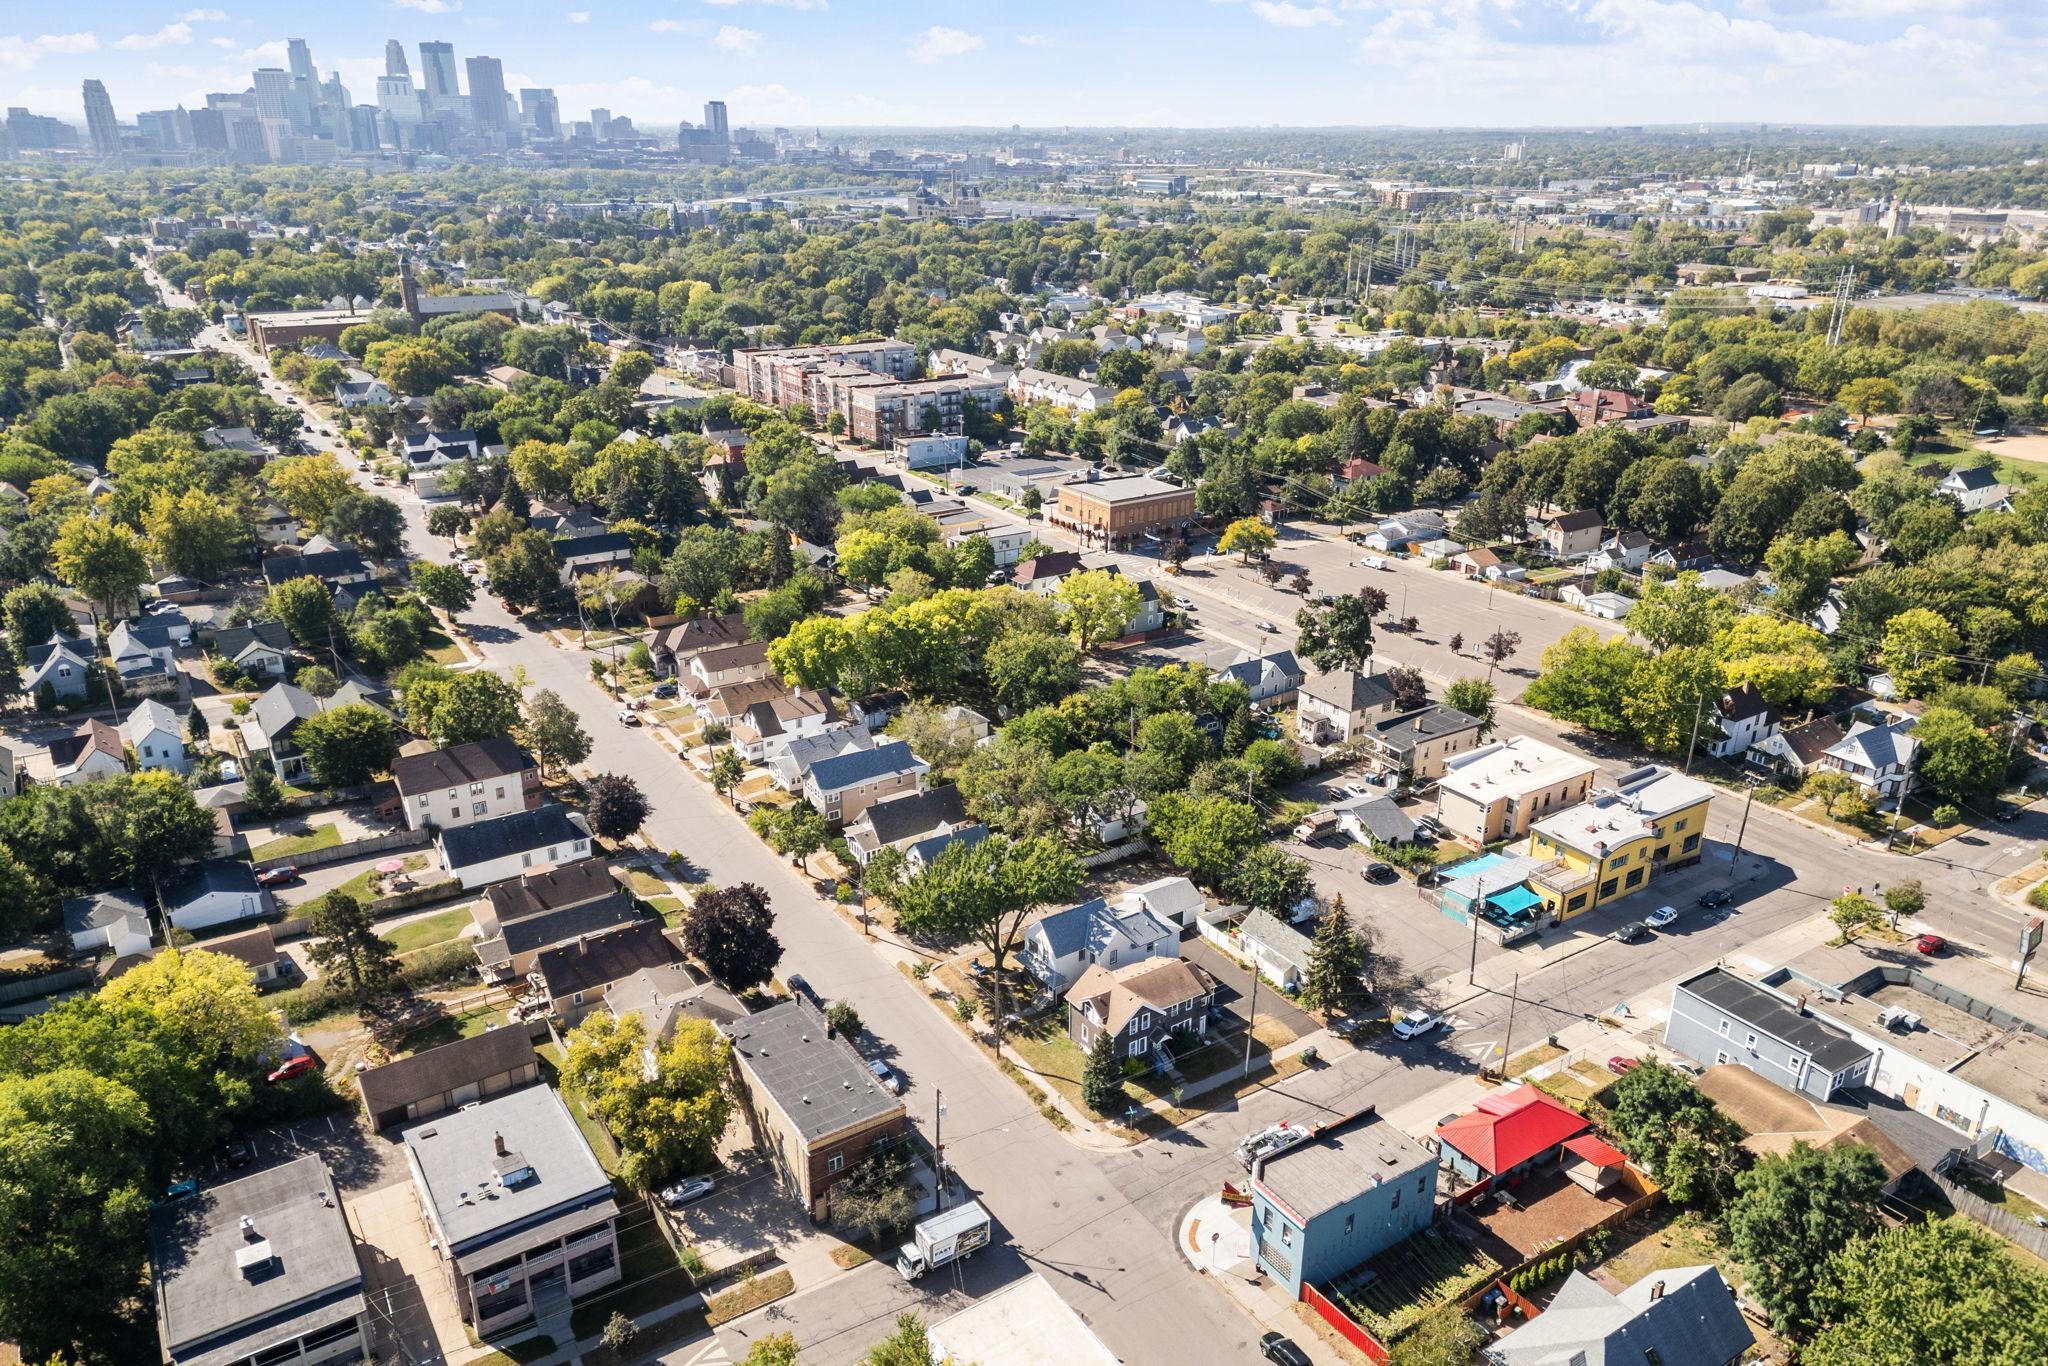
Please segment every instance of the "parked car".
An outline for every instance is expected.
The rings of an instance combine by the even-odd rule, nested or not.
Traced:
[[[299,879],[299,872],[295,866],[287,865],[256,872],[256,880],[260,886],[269,887],[289,884]]]
[[[676,697],[679,692],[679,686],[675,681],[671,680],[657,684],[652,691],[652,696],[659,699],[670,699]]]
[[[1939,934],[1928,933],[1918,936],[1915,942],[1915,949],[1923,955],[1932,956],[1944,953],[1948,947],[1946,939]]]
[[[1375,861],[1367,864],[1364,870],[1364,876],[1371,882],[1384,884],[1398,881],[1398,874],[1389,864]]]
[[[1375,570],[1383,570],[1387,568],[1386,561],[1378,555],[1365,555],[1358,562],[1359,567]]]
[[[882,1086],[893,1094],[901,1095],[904,1088],[902,1078],[886,1062],[879,1059],[872,1059],[867,1062],[868,1069]]]
[[[681,1208],[711,1195],[715,1189],[715,1179],[709,1176],[699,1176],[687,1179],[664,1188],[660,1192],[660,1199],[665,1206],[672,1209]]]
[[[248,1167],[253,1159],[253,1151],[247,1140],[235,1139],[225,1145],[222,1155],[225,1163],[229,1168],[238,1170]]]
[[[200,1186],[195,1179],[187,1178],[170,1185],[157,1203],[166,1204],[184,1199],[196,1197],[200,1192]]]
[[[1710,909],[1729,904],[1732,899],[1732,894],[1725,889],[1713,889],[1700,895],[1697,900],[1697,906]]]
[[[266,1081],[275,1084],[301,1076],[315,1069],[318,1065],[316,1058],[312,1054],[308,1053],[291,1058],[268,1074]]]
[[[1296,1343],[1279,1332],[1268,1332],[1261,1337],[1260,1348],[1262,1357],[1278,1366],[1311,1366],[1311,1359]]]
[[[1636,1067],[1640,1064],[1640,1059],[1621,1055],[1616,1055],[1607,1060],[1607,1069],[1617,1074],[1624,1074]]]
[[[1353,799],[1361,799],[1372,795],[1371,789],[1363,784],[1355,782],[1348,782],[1340,785],[1339,790],[1345,797]]]
[[[1617,943],[1632,944],[1651,938],[1651,930],[1642,921],[1632,921],[1622,926],[1613,932],[1612,937]]]
[[[1679,917],[1680,913],[1676,907],[1671,905],[1664,905],[1651,912],[1646,918],[1646,923],[1653,928],[1663,928],[1675,922]]]
[[[1176,607],[1183,611],[1191,611],[1195,609],[1195,602],[1190,598],[1184,595],[1177,595],[1173,600]]]
[[[639,726],[641,721],[638,715],[630,708],[622,707],[617,710],[617,718],[620,724],[628,726]]]
[[[1993,817],[1995,821],[2002,823],[2011,821],[2018,813],[2018,809],[2009,803],[2000,801],[1993,807]]]
[[[1445,1022],[1440,1015],[1419,1009],[1409,1011],[1393,1024],[1393,1031],[1398,1038],[1412,1039],[1424,1036],[1442,1027]]]

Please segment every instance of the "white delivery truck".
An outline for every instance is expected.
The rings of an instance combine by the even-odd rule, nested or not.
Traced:
[[[991,1218],[976,1200],[960,1206],[934,1214],[914,1225],[911,1241],[901,1245],[896,1263],[900,1275],[907,1281],[913,1281],[929,1270],[965,1258],[990,1243]]]

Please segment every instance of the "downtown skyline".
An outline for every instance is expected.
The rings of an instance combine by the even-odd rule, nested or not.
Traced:
[[[2020,0],[1460,0],[1425,7],[1385,1],[1141,0],[1110,9],[1054,0],[1023,12],[914,2],[885,8],[848,0],[676,0],[558,8],[512,0],[396,0],[343,10],[294,6],[279,12],[114,0],[67,24],[13,0],[0,6],[0,101],[83,125],[81,81],[103,80],[118,113],[203,104],[208,93],[248,89],[253,69],[288,65],[288,38],[303,38],[358,103],[374,103],[385,43],[449,42],[458,57],[497,56],[506,89],[553,88],[566,119],[601,105],[655,128],[699,119],[706,100],[724,100],[748,126],[1545,126],[1771,121],[1837,124],[2016,122],[2030,117],[2048,86],[2048,13]],[[1969,81],[1926,81],[1929,70],[1972,73]]]

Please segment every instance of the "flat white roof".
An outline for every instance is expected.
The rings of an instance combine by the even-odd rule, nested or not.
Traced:
[[[1440,791],[1452,791],[1486,805],[1506,795],[1546,788],[1597,771],[1596,763],[1528,737],[1517,736],[1496,742],[1447,760],[1447,770],[1439,781]]]
[[[1033,1274],[1001,1290],[985,1296],[970,1307],[929,1327],[929,1339],[939,1358],[973,1362],[980,1366],[1038,1366],[1053,1361],[1065,1366],[1118,1366],[1118,1359],[1042,1276]]]
[[[1585,802],[1536,822],[1531,829],[1556,843],[1587,852],[1596,844],[1610,847],[1651,835],[1657,822],[1676,811],[1712,799],[1713,789],[1698,781],[1654,764],[1625,776],[1616,789],[1600,791]]]

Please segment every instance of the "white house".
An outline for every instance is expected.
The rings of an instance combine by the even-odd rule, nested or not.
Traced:
[[[1727,758],[1746,753],[1751,747],[1778,731],[1779,719],[1776,710],[1749,681],[1736,688],[1726,691],[1716,704],[1715,719],[1722,732],[1721,737],[1707,746],[1708,752],[1718,757]]]
[[[1650,537],[1640,531],[1626,531],[1611,535],[1585,562],[1586,570],[1596,573],[1609,568],[1631,571],[1640,570],[1649,560],[1653,547]]]
[[[581,816],[558,804],[551,804],[441,831],[438,842],[447,871],[466,889],[476,889],[508,878],[589,857],[592,839]]]
[[[134,753],[139,769],[161,769],[183,776],[190,774],[191,764],[177,716],[169,707],[152,698],[141,702],[123,723],[122,732],[127,745]]]
[[[408,828],[419,830],[430,826],[444,830],[477,823],[536,808],[543,799],[539,771],[533,760],[510,737],[497,737],[396,759],[390,766]]]
[[[78,700],[85,697],[95,651],[90,642],[54,634],[48,643],[27,649],[23,662],[22,689],[29,697],[36,697],[46,685],[57,700]]]
[[[1397,551],[1414,543],[1441,538],[1447,529],[1444,518],[1439,514],[1425,510],[1417,510],[1379,523],[1375,530],[1364,537],[1362,543],[1367,549],[1383,552]]]
[[[124,888],[66,899],[62,906],[65,927],[74,951],[84,953],[106,947],[116,958],[148,952],[152,941],[148,909],[141,899]]]
[[[87,721],[77,732],[52,742],[48,751],[54,782],[59,786],[73,786],[127,772],[121,733],[106,723],[95,719]]]
[[[382,381],[364,371],[352,370],[336,384],[334,397],[338,406],[349,411],[368,406],[390,406],[394,401],[392,392]]]
[[[1616,592],[1588,592],[1580,584],[1567,584],[1559,593],[1559,602],[1605,620],[1622,620],[1633,610],[1634,600]]]
[[[1140,906],[1112,908],[1099,898],[1044,916],[1027,930],[1017,955],[1022,965],[1057,995],[1067,992],[1089,966],[1098,964],[1111,971],[1147,959],[1180,957],[1178,930]]]
[[[1033,368],[1027,367],[1017,371],[1010,379],[1008,387],[1011,394],[1020,404],[1042,403],[1073,412],[1088,413],[1109,407],[1114,402],[1115,393],[1106,387],[1075,378]]]
[[[1295,991],[1307,975],[1311,942],[1308,937],[1266,910],[1251,911],[1238,926],[1236,936],[1239,948],[1265,979],[1284,991]]]
[[[1128,889],[1119,898],[1119,905],[1126,909],[1142,908],[1163,922],[1180,930],[1195,929],[1198,916],[1208,905],[1203,895],[1187,877],[1170,876]]]
[[[784,750],[767,764],[772,780],[785,791],[799,792],[814,763],[846,754],[874,749],[875,745],[874,733],[858,722],[846,721],[831,725],[814,735],[801,736],[791,740]]]
[[[227,859],[208,859],[192,866],[184,880],[164,892],[166,917],[177,928],[194,931],[238,920],[250,919],[269,914],[276,908],[272,894],[257,882],[253,867],[245,861]]]
[[[1917,743],[1911,733],[1915,718],[1907,717],[1881,725],[1858,721],[1843,739],[1823,754],[1820,768],[1845,773],[1883,802],[1901,794],[1909,782]]]
[[[1254,655],[1247,651],[1238,651],[1233,659],[1214,670],[1212,681],[1228,680],[1240,683],[1247,688],[1251,702],[1284,705],[1295,697],[1305,680],[1305,671],[1291,650],[1278,650],[1262,655]]]
[[[2011,490],[1998,481],[1995,466],[1952,469],[1936,486],[1936,492],[1954,498],[1965,513],[1974,513],[1997,507],[2006,502]]]

